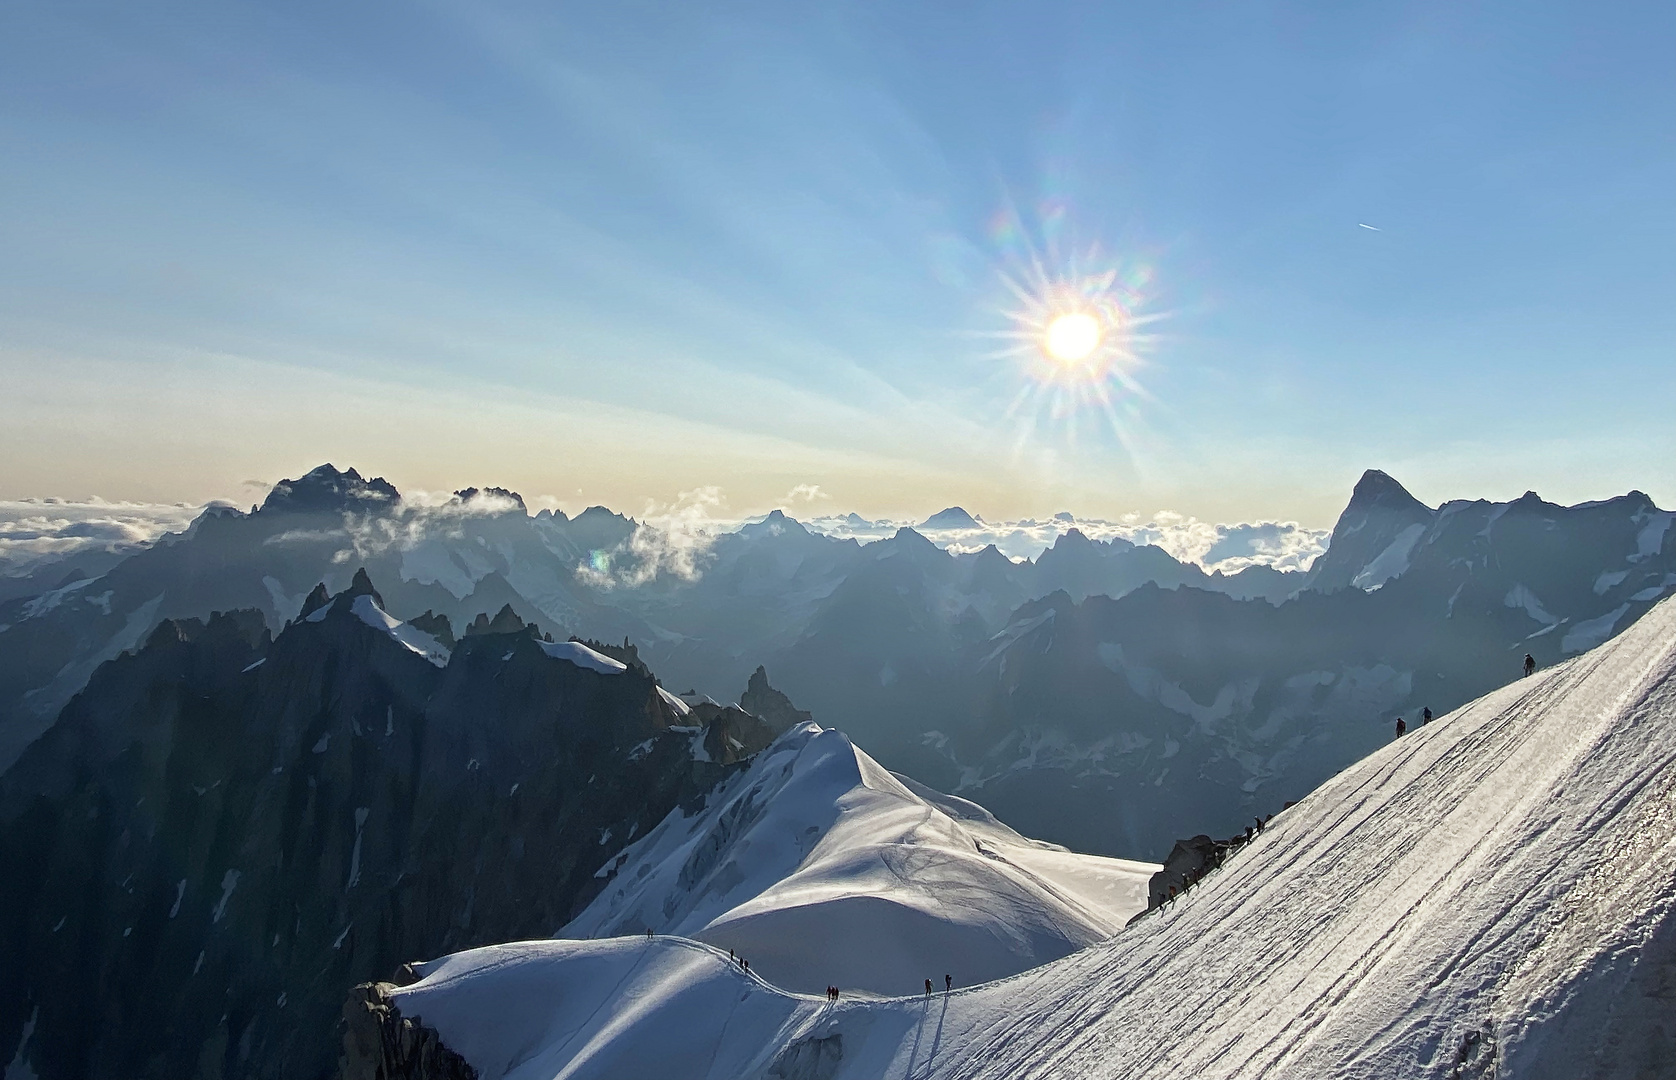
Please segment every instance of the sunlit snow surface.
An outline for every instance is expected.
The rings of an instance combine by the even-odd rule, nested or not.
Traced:
[[[422,656],[434,665],[440,667],[446,666],[450,653],[434,637],[389,615],[377,603],[371,596],[362,595],[355,597],[352,607],[353,613],[369,626],[382,631],[411,651]]]
[[[1072,853],[1021,837],[974,804],[935,792],[887,772],[837,731],[806,723],[788,731],[690,817],[677,811],[606,867],[612,880],[590,906],[560,932],[563,937],[586,938],[657,931],[701,940],[751,959],[753,971],[783,988],[818,994],[831,984],[879,994],[905,993],[957,970],[965,983],[1000,977],[1043,963],[1109,936],[1145,906],[1146,882],[1156,865]]]
[[[607,675],[619,674],[627,670],[626,665],[621,662],[600,653],[578,642],[565,641],[563,642],[542,642],[540,647],[548,656],[567,661],[581,667]]]
[[[1172,906],[1103,942],[1008,979],[937,995],[838,1002],[792,994],[742,972],[715,948],[673,937],[523,943],[461,953],[426,966],[424,980],[395,994],[405,1015],[418,1015],[488,1078],[648,1076],[725,1078],[804,1075],[839,1078],[918,1077],[1623,1077],[1669,1075],[1676,1050],[1669,1000],[1676,980],[1676,626],[1676,604],[1666,601],[1614,640],[1581,657],[1513,684],[1407,735],[1349,768],[1276,820],[1254,844]],[[886,947],[861,930],[850,946],[863,955]]]

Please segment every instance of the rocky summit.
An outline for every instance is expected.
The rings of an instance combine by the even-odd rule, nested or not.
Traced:
[[[335,1073],[344,993],[354,984],[389,977],[403,962],[485,943],[551,935],[596,894],[605,861],[680,805],[695,805],[775,728],[737,708],[713,709],[712,730],[639,664],[625,664],[578,641],[556,641],[513,617],[446,646],[434,633],[392,618],[364,572],[345,591],[319,598],[274,636],[255,610],[162,621],[138,649],[102,665],[51,727],[0,780],[0,859],[32,870],[0,881],[0,1046],[28,1046],[27,1063],[42,1080],[90,1077],[324,1077]]]

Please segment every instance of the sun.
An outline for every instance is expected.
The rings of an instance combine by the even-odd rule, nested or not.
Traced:
[[[1049,235],[1041,246],[1031,242],[1016,214],[1009,211],[1002,264],[997,267],[1000,286],[1011,296],[997,313],[1006,325],[980,335],[998,343],[990,357],[1006,361],[1005,375],[1015,386],[1004,415],[1016,425],[1018,447],[1040,439],[1069,444],[1112,437],[1132,454],[1145,432],[1143,409],[1154,400],[1138,378],[1149,365],[1147,355],[1160,339],[1155,325],[1169,313],[1157,310],[1152,268],[1136,257],[1112,255],[1096,245],[1074,250]]]
[[[1103,335],[1100,321],[1094,316],[1085,312],[1073,312],[1059,315],[1049,322],[1041,345],[1048,355],[1054,359],[1067,364],[1079,363],[1092,355],[1099,346]]]

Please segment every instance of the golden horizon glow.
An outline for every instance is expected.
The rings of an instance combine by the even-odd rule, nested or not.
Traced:
[[[1072,312],[1054,317],[1047,327],[1042,346],[1049,356],[1063,363],[1077,363],[1087,359],[1100,345],[1103,334],[1100,322],[1096,317],[1085,312]]]

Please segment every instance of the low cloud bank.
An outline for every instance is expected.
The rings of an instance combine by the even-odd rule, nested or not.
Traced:
[[[972,552],[993,544],[1011,558],[1035,558],[1073,527],[1093,539],[1156,545],[1181,561],[1230,574],[1257,564],[1284,570],[1305,570],[1326,547],[1330,531],[1303,527],[1294,522],[1210,523],[1162,510],[1143,521],[1137,514],[1115,521],[1062,514],[1048,520],[980,521],[976,528],[948,529],[919,528],[919,521],[865,520],[854,515],[802,518],[813,531],[867,542],[887,538],[904,526],[914,527],[940,546],[956,552]],[[88,551],[121,553],[142,548],[167,534],[186,531],[205,505],[38,498],[0,502],[0,575],[18,575]],[[590,585],[603,588],[642,586],[662,576],[692,581],[703,573],[716,538],[741,526],[737,516],[725,514],[726,501],[720,488],[708,486],[681,493],[673,503],[645,506],[628,541],[577,569]],[[409,549],[427,540],[453,541],[463,535],[470,519],[525,511],[511,495],[492,490],[473,491],[464,500],[452,493],[409,492],[390,514],[345,516],[342,527],[301,529],[279,533],[266,542],[278,545],[337,539],[342,545],[340,560],[347,561],[396,548]],[[814,486],[803,485],[789,493],[806,510],[829,497]]]
[[[184,531],[203,509],[201,504],[167,504],[107,501],[102,499],[73,500],[48,498],[0,501],[0,575],[18,574],[87,551],[120,552],[141,548],[167,533]]]
[[[899,527],[911,526],[940,546],[960,553],[980,550],[991,543],[1010,558],[1035,558],[1073,527],[1095,541],[1121,540],[1138,545],[1156,545],[1183,563],[1195,563],[1207,570],[1231,574],[1257,564],[1281,570],[1305,570],[1326,549],[1331,530],[1306,528],[1294,522],[1210,523],[1162,510],[1143,522],[1137,514],[1113,521],[1062,514],[1042,522],[1032,519],[997,522],[981,521],[977,528],[953,529],[920,528],[914,521],[865,521],[855,517],[818,517],[805,522],[813,530],[866,542],[891,536]]]

